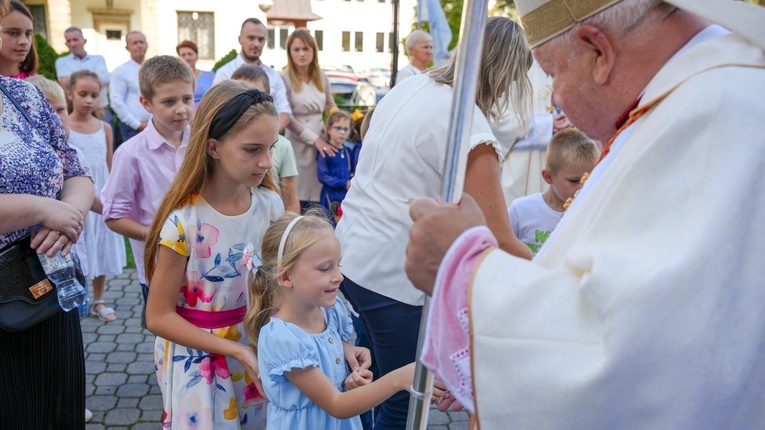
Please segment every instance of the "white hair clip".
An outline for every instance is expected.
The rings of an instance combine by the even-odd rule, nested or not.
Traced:
[[[255,275],[260,267],[262,266],[262,259],[259,253],[255,253],[254,245],[252,243],[248,243],[244,249],[242,257],[240,263]]]

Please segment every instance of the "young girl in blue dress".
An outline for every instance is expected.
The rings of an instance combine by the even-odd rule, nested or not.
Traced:
[[[317,156],[317,172],[319,181],[322,185],[321,198],[321,205],[334,217],[330,217],[330,222],[336,223],[340,216],[337,212],[337,208],[343,201],[350,186],[350,181],[355,170],[353,147],[347,140],[351,134],[351,118],[345,111],[337,110],[328,117],[327,124],[328,141],[336,150],[335,155]]]
[[[277,113],[270,97],[243,82],[225,81],[211,89],[202,99],[192,125],[187,151],[182,165],[158,209],[146,242],[145,263],[147,277],[150,281],[146,320],[148,328],[157,335],[154,352],[157,377],[163,398],[163,427],[175,429],[203,428],[210,429],[265,429],[265,402],[258,388],[258,365],[254,350],[244,333],[243,322],[248,302],[247,283],[248,269],[239,263],[247,243],[259,244],[268,226],[285,211],[271,176],[271,150],[277,139],[278,126]]]
[[[257,341],[258,359],[263,387],[269,401],[267,417],[269,430],[332,429],[361,429],[359,414],[372,408],[397,392],[408,389],[412,383],[415,366],[411,364],[389,373],[377,381],[371,382],[371,373],[363,367],[348,373],[341,343],[352,337],[353,329],[346,307],[337,296],[343,276],[340,272],[340,245],[330,224],[320,216],[286,213],[272,224],[264,235],[260,257],[251,257],[254,275],[250,277],[251,305],[245,320],[245,329],[250,338]]]

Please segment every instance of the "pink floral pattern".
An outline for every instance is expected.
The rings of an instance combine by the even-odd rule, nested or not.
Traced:
[[[202,407],[202,403],[198,394],[194,393],[182,404],[176,418],[180,421],[179,425],[172,425],[175,427],[192,430],[213,430],[212,421],[212,409]]]
[[[204,378],[208,385],[212,384],[214,376],[225,379],[229,378],[230,374],[227,361],[225,356],[218,354],[209,354],[211,355],[203,359],[199,366],[200,372],[200,376]]]
[[[212,300],[215,293],[214,286],[211,285],[203,279],[199,279],[198,271],[187,271],[187,284],[181,287],[180,291],[183,295],[186,303],[192,307],[196,307],[199,299],[204,303],[210,303]]]
[[[206,223],[202,223],[199,227],[192,225],[188,226],[188,232],[189,242],[194,252],[195,258],[209,258],[211,255],[212,247],[218,242],[218,238],[220,233],[218,229],[211,224]]]

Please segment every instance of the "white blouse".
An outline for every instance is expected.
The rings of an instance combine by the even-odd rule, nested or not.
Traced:
[[[363,144],[357,169],[349,191],[342,205],[343,215],[335,231],[342,244],[343,274],[366,289],[410,305],[422,305],[425,296],[411,284],[404,271],[405,252],[410,225],[409,206],[412,200],[421,196],[438,197],[440,193],[447,147],[448,121],[452,100],[452,90],[449,86],[435,83],[427,74],[412,77],[397,85],[383,98],[376,108]],[[508,148],[502,149],[492,133],[488,122],[479,109],[475,106],[469,148],[485,143],[495,147],[500,163]]]

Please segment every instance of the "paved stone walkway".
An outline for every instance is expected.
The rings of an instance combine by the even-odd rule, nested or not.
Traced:
[[[143,305],[136,270],[127,270],[121,275],[107,280],[105,299],[116,311],[118,318],[115,322],[105,323],[94,317],[83,318],[81,322],[85,347],[87,407],[93,412],[93,418],[87,426],[87,430],[157,430],[161,428],[162,400],[154,373],[153,352],[154,335],[140,327],[140,317]],[[463,430],[468,428],[468,415],[464,412],[453,412],[443,413],[431,408],[428,430]]]

